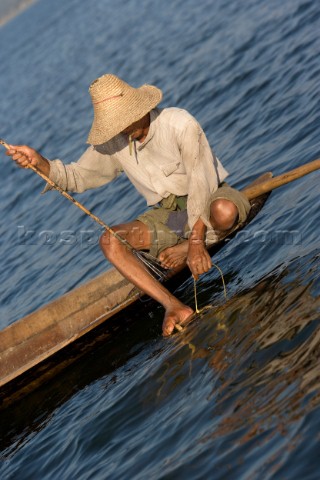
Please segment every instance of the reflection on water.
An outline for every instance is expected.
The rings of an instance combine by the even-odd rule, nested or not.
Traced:
[[[145,302],[100,330],[98,339],[91,338],[78,352],[68,350],[65,360],[71,366],[1,415],[1,447],[7,461],[0,465],[0,477],[29,479],[86,478],[138,479],[145,478],[276,479],[313,479],[319,470],[319,318],[319,173],[314,173],[274,192],[256,219],[246,229],[246,235],[234,239],[213,257],[224,273],[230,299],[225,305],[219,274],[212,270],[198,282],[199,306],[215,305],[183,333],[166,340],[161,337],[162,308]],[[136,87],[145,83],[157,84],[164,92],[163,106],[176,106],[188,109],[202,124],[216,153],[230,172],[229,182],[241,186],[267,170],[277,175],[318,157],[319,97],[319,3],[310,0],[230,2],[181,0],[167,1],[162,9],[155,9],[153,0],[117,2],[68,0],[41,0],[0,29],[1,44],[4,48],[0,68],[2,134],[9,142],[30,143],[50,158],[74,161],[81,153],[93,117],[87,88],[93,79],[107,71],[117,73]],[[18,226],[37,232],[44,230],[81,232],[92,228],[92,222],[75,213],[72,207],[53,192],[39,198],[41,181],[4,160],[0,191],[2,219],[0,223],[1,257],[1,329],[105,270],[106,264],[96,246],[22,245],[17,241]],[[80,200],[110,225],[135,219],[146,207],[142,199],[124,177],[119,177],[112,186],[85,192]],[[193,282],[187,279],[176,293],[192,306]],[[290,232],[289,242],[276,232]]]
[[[22,391],[21,400],[11,402],[9,407],[4,406],[0,413],[1,417],[0,428],[0,448],[4,453],[4,458],[11,456],[28,441],[29,435],[44,428],[50,420],[54,411],[77,392],[101,377],[109,377],[110,385],[114,384],[117,377],[112,373],[122,366],[141,350],[143,346],[158,334],[158,324],[154,329],[148,330],[143,329],[141,315],[145,308],[154,308],[153,301],[148,304],[140,304],[140,316],[135,315],[134,308],[130,307],[93,332],[40,366],[27,377],[26,389],[30,388],[30,394],[26,396],[26,391]],[[14,392],[18,389],[19,384],[15,387]],[[25,382],[21,385],[25,388]]]
[[[126,365],[126,374],[134,372],[138,364],[141,371],[130,390],[130,401],[121,395],[119,401],[122,414],[135,423],[142,412],[153,423],[153,428],[160,429],[158,441],[160,450],[163,442],[173,442],[178,424],[185,421],[193,435],[183,439],[183,456],[187,451],[190,459],[201,451],[201,459],[210,456],[213,449],[227,449],[225,455],[242,455],[242,447],[252,444],[251,451],[266,448],[266,457],[259,468],[266,472],[273,468],[277,471],[291,452],[297,449],[308,434],[302,421],[319,407],[320,394],[319,383],[320,331],[319,320],[320,300],[315,293],[315,286],[318,281],[317,269],[318,255],[298,259],[285,269],[262,280],[258,285],[217,307],[213,307],[202,314],[180,334],[176,334],[169,341],[158,338],[159,316],[153,319],[147,329],[137,316],[132,315],[120,329],[111,324],[112,335],[107,334],[91,342],[91,349],[86,351],[80,362],[24,401],[22,406],[13,406],[5,421],[5,456],[13,454],[50,421],[55,410],[69,398],[76,400],[77,393],[97,381],[106,392],[114,390],[121,381],[121,366]],[[178,473],[183,473],[188,465],[172,458]],[[142,447],[145,440],[130,430],[137,445]],[[167,402],[174,395],[177,405],[168,409]],[[95,435],[99,436],[100,426],[95,423]],[[149,342],[153,343],[152,352],[148,351]],[[225,474],[228,467],[219,465]],[[277,446],[274,450],[270,446],[273,441]],[[167,425],[165,436],[163,430],[163,424]],[[255,472],[254,457],[251,465]],[[35,411],[33,404],[40,405]],[[211,469],[215,462],[211,459]],[[218,463],[222,461],[221,452]]]

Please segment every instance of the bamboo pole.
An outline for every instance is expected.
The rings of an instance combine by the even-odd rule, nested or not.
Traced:
[[[271,191],[281,186],[291,182],[319,169],[320,169],[320,159],[317,159],[281,175],[277,176],[258,184],[244,188],[242,191],[246,196],[249,201],[263,194]]]
[[[32,170],[44,180],[53,188],[66,198],[73,203],[80,209],[110,233],[116,237],[119,241],[123,243],[131,249],[132,247],[126,240],[121,237],[113,230],[98,217],[88,210],[84,205],[79,202],[67,192],[65,191],[59,186],[44,174],[40,171],[33,165],[31,163],[26,167]],[[0,143],[9,151],[10,147],[3,139],[0,139]]]
[[[255,185],[244,188],[242,191],[250,201],[251,200],[265,193],[267,193],[281,186],[291,182],[319,169],[320,169],[320,159],[317,159],[290,171]],[[51,186],[80,209],[113,235],[121,242],[125,244],[132,250],[132,246],[126,240],[121,237],[99,218],[90,211],[73,197],[61,188],[44,174],[31,164],[27,167],[31,169]],[[6,149],[10,149],[10,146],[1,138],[0,142]]]
[[[82,204],[48,177],[33,165],[30,162],[27,167],[32,170],[52,187],[90,217],[130,250],[154,275],[160,281],[164,280],[167,275],[168,270],[162,267],[158,259],[153,256],[149,253],[135,249],[126,239],[121,236],[98,217],[90,211]],[[0,144],[4,146],[8,151],[11,147],[2,139],[0,139]]]

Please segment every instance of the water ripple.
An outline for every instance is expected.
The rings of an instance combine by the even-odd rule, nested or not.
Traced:
[[[70,367],[9,409],[1,418],[1,478],[160,478],[291,478],[315,478],[319,467],[319,306],[319,173],[314,173],[274,192],[256,219],[213,258],[222,269],[227,283],[228,301],[224,300],[221,280],[216,270],[209,271],[198,283],[199,306],[211,305],[185,332],[165,341],[161,336],[162,309],[151,302],[141,303],[109,324],[78,353],[70,352]],[[319,72],[318,37],[320,14],[318,3],[304,0],[229,2],[204,0],[201,4],[190,0],[163,1],[157,10],[151,0],[125,0],[116,7],[105,0],[85,1],[41,0],[1,28],[0,101],[1,135],[12,143],[31,143],[47,157],[75,161],[83,151],[92,116],[88,87],[92,79],[107,71],[116,73],[137,87],[143,83],[157,84],[164,92],[163,106],[174,105],[188,109],[201,122],[215,151],[230,172],[229,182],[241,187],[261,173],[270,170],[276,175],[319,157]],[[1,328],[109,268],[98,248],[99,229],[54,192],[41,196],[42,182],[31,173],[16,169],[4,156],[1,181]],[[145,203],[125,178],[118,178],[113,185],[82,194],[81,201],[109,224],[133,219],[145,209]],[[193,281],[189,277],[175,292],[182,300],[193,306]],[[71,232],[76,242],[65,244],[62,232]],[[43,242],[44,234],[54,240]]]

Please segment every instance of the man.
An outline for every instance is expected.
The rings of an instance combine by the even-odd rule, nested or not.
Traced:
[[[152,255],[157,256],[165,267],[178,270],[187,263],[195,278],[209,270],[212,264],[205,246],[215,241],[217,231],[226,231],[236,223],[244,221],[250,209],[249,201],[241,193],[222,183],[228,174],[213,153],[199,124],[187,111],[176,108],[156,108],[162,98],[162,92],[154,86],[146,85],[135,89],[114,75],[107,74],[93,81],[89,88],[94,110],[94,118],[88,139],[90,146],[77,162],[66,166],[59,160],[50,161],[28,146],[12,146],[7,153],[23,168],[31,163],[64,189],[79,193],[91,188],[98,187],[111,181],[121,172],[125,172],[135,187],[145,198],[151,208],[132,222],[112,227],[136,249],[149,250]],[[170,335],[176,324],[184,324],[193,312],[191,308],[182,303],[148,273],[136,257],[113,236],[105,231],[100,240],[101,249],[110,262],[133,284],[164,306],[163,335]]]

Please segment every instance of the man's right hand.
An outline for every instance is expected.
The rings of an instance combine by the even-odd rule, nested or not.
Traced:
[[[205,246],[205,242],[206,226],[201,218],[199,218],[194,225],[188,243],[188,250],[187,263],[195,280],[197,280],[200,275],[210,270],[212,266],[211,258],[207,251]]]
[[[38,152],[32,148],[28,146],[24,145],[9,145],[10,149],[5,153],[9,156],[11,156],[18,166],[22,168],[27,168],[30,164],[37,168],[43,173],[48,176],[50,171],[50,165],[48,161]]]
[[[209,271],[212,266],[211,258],[206,249],[204,244],[201,240],[195,241],[199,243],[196,243],[189,240],[189,247],[188,252],[187,263],[195,280],[198,280],[199,276],[200,275]]]

